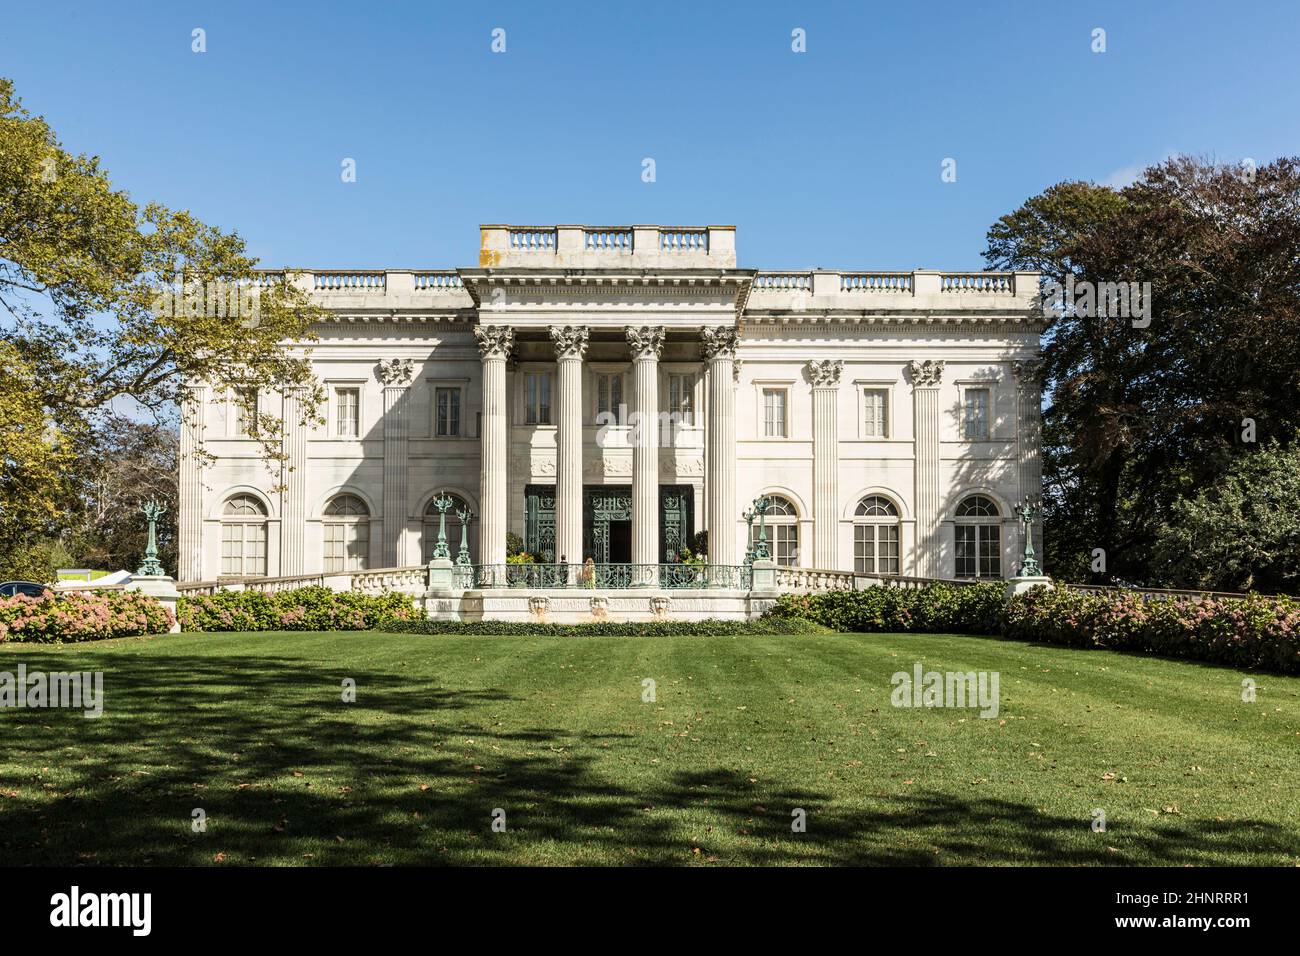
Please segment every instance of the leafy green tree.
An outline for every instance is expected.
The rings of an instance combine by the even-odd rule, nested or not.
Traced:
[[[1300,424],[1300,172],[1296,159],[1280,159],[1246,175],[1240,170],[1181,157],[1147,169],[1139,181],[1120,190],[1076,181],[1053,186],[992,226],[984,258],[992,268],[1039,269],[1056,284],[1150,283],[1152,305],[1149,325],[1068,303],[1054,310],[1044,341],[1044,468],[1047,568],[1054,573],[1142,583],[1150,579],[1150,558],[1177,500],[1215,482],[1256,436],[1289,442]],[[1093,549],[1105,551],[1105,571],[1093,572]]]
[[[1274,441],[1235,458],[1225,474],[1210,487],[1175,502],[1169,522],[1164,527],[1155,553],[1154,567],[1169,583],[1212,590],[1281,592],[1292,593],[1300,589],[1300,445],[1285,447]]]

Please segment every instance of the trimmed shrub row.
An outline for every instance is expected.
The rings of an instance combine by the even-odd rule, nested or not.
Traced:
[[[927,632],[993,635],[999,633],[1001,613],[1006,600],[1003,584],[982,583],[964,586],[933,584],[917,589],[878,587],[852,591],[832,591],[809,595],[783,594],[769,613],[773,617],[809,619],[837,631],[868,632]]]
[[[60,643],[164,633],[169,631],[173,623],[172,613],[154,599],[136,591],[88,591],[80,592],[47,593],[37,598],[20,595],[0,599],[0,642]]]
[[[754,621],[737,621],[713,619],[697,621],[596,622],[573,624],[544,623],[525,621],[433,621],[429,620],[393,621],[380,629],[389,632],[448,635],[519,636],[641,636],[650,637],[684,635],[699,636],[782,635],[826,633],[826,628],[809,620],[765,617]]]
[[[1294,674],[1300,673],[1300,601],[1293,598],[1251,595],[1241,599],[1155,600],[1136,592],[1083,592],[1060,588],[1037,588],[1008,600],[1001,584],[982,584],[963,587],[937,584],[913,590],[878,587],[860,591],[841,591],[810,595],[782,595],[770,614],[783,617],[801,616],[835,630],[862,632],[926,632],[998,635],[1011,639],[1080,648],[1102,648]]]
[[[1037,588],[1008,601],[1002,616],[1002,634],[1009,638],[1069,646],[1135,652],[1292,674],[1300,673],[1300,602],[1293,598],[1250,595],[1244,599],[1168,600],[1145,600],[1137,593],[1096,593]]]
[[[353,592],[337,592],[321,585],[271,593],[252,591],[223,591],[215,594],[181,597],[177,613],[183,631],[221,632],[363,630],[372,629],[391,621],[414,619],[418,614],[410,596],[392,592],[375,595]]]

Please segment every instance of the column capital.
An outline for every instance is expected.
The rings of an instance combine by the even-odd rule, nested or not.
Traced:
[[[639,327],[628,326],[625,330],[627,341],[632,350],[634,360],[646,359],[659,360],[666,336],[666,331],[664,327],[645,326]]]
[[[720,359],[735,359],[739,336],[739,328],[732,326],[711,327],[707,326],[701,329],[702,350],[705,360]]]
[[[497,358],[508,359],[514,344],[514,331],[512,327],[506,326],[492,326],[476,325],[474,329],[474,333],[482,359]]]
[[[940,385],[945,363],[941,360],[931,360],[919,361],[913,360],[908,363],[907,367],[914,387],[936,387]]]
[[[557,359],[570,358],[582,359],[587,348],[589,337],[588,328],[576,326],[551,326],[550,331],[550,336],[554,345]]]
[[[1025,360],[1013,360],[1011,364],[1012,372],[1017,381],[1018,388],[1025,391],[1041,391],[1041,375],[1043,362],[1041,358]]]
[[[813,388],[839,388],[844,365],[843,360],[813,360],[808,362],[806,368]]]
[[[388,360],[379,360],[377,368],[377,376],[380,382],[386,387],[404,387],[409,385],[414,373],[414,361],[410,359],[393,358]]]

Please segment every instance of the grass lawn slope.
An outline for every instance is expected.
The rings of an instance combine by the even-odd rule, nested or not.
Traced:
[[[179,634],[62,646],[0,646],[0,671],[104,671],[104,716],[92,720],[73,710],[0,709],[0,860],[7,864],[765,864],[1295,864],[1300,862],[1300,679],[1162,660],[941,634],[629,638],[440,637],[369,633]],[[1001,713],[985,720],[974,710],[893,708],[890,676],[919,662],[938,671],[998,671]],[[794,809],[807,811],[806,833],[790,832]],[[1242,680],[1257,680],[1255,703],[1242,702]],[[1092,830],[1094,808],[1105,811],[1106,832]],[[191,828],[196,807],[206,814],[206,833]],[[355,703],[341,700],[347,678],[356,681]],[[504,810],[506,832],[491,829],[495,809]],[[646,679],[654,680],[655,701],[643,701]]]

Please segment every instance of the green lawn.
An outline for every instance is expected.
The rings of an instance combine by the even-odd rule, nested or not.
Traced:
[[[1193,664],[946,635],[842,635],[777,638],[512,638],[297,633],[244,635],[180,635],[56,647],[0,645],[0,670],[103,670],[106,702],[101,720],[64,710],[0,710],[0,863],[243,864],[501,863],[522,864],[1295,864],[1300,862],[1300,679],[1257,674],[1257,702],[1241,702],[1242,672]],[[1000,672],[1001,714],[983,720],[972,710],[894,708],[889,677],[918,661],[930,669]],[[807,810],[807,833],[791,833],[791,809]],[[1091,831],[1092,808],[1105,809],[1107,832]],[[340,700],[344,677],[357,682],[356,703]],[[206,833],[190,830],[194,807],[207,813]],[[493,809],[506,811],[506,833],[491,831]],[[644,678],[657,681],[657,701],[642,702]]]

